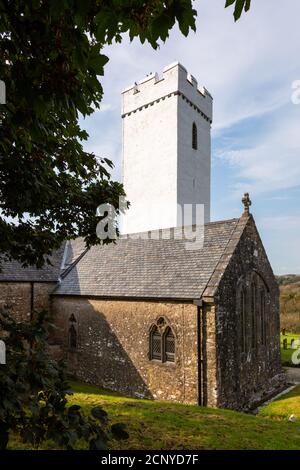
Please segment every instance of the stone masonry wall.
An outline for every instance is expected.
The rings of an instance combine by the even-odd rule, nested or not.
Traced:
[[[280,356],[280,328],[279,305],[279,292],[277,284],[252,217],[250,217],[232,258],[222,278],[215,297],[217,326],[216,330],[217,354],[218,406],[237,409],[248,408],[252,404],[266,397],[282,384],[283,379]],[[261,326],[259,308],[256,309],[255,325],[256,337],[255,347],[247,345],[246,352],[242,352],[241,329],[241,315],[239,305],[239,281],[244,283],[248,290],[252,272],[258,273],[259,284],[268,285],[269,291],[266,302],[266,345],[262,344],[260,334]],[[248,313],[246,327],[247,336],[251,330],[251,321]],[[250,308],[248,303],[248,312]]]
[[[30,319],[31,307],[31,282],[0,282],[0,307],[9,306],[12,314],[17,321],[26,321]],[[34,308],[38,310],[46,309],[50,310],[50,294],[53,290],[56,284],[54,283],[34,283]]]
[[[121,393],[129,396],[153,398],[188,403],[198,403],[197,354],[197,307],[191,304],[137,301],[99,300],[94,300],[82,298],[53,296],[53,309],[56,324],[60,329],[56,334],[56,342],[61,346],[68,361],[70,371],[80,379]],[[161,316],[165,317],[172,328],[176,339],[176,363],[161,363],[149,360],[149,332],[152,324]],[[76,352],[69,349],[68,344],[69,319],[73,313],[75,318],[78,337],[78,343]]]

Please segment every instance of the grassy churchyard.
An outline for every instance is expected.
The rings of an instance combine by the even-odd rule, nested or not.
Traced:
[[[300,336],[299,334],[291,333],[287,333],[284,335],[281,333],[280,339],[281,343],[281,356],[283,365],[288,366],[296,366],[296,364],[293,364],[292,360],[292,356],[296,349],[299,350],[300,348]],[[284,344],[285,339],[286,341],[286,345],[287,349],[285,349]],[[294,349],[292,346],[293,339],[294,341]],[[300,358],[300,350],[299,352],[299,360]]]
[[[113,442],[110,448],[119,449],[163,449],[167,450],[198,449],[253,449],[284,450],[289,449],[300,450],[300,385],[261,410],[257,416],[228,410],[204,408],[196,406],[128,398],[115,393],[102,390],[94,386],[73,382],[71,386],[74,393],[69,399],[69,404],[75,403],[81,405],[83,409],[87,411],[96,405],[101,405],[108,412],[111,422],[123,422],[127,424],[127,428],[130,438],[126,441]],[[9,449],[29,449],[20,440],[12,438],[9,444]],[[42,448],[47,449],[55,449],[53,443],[49,442]],[[297,418],[297,422],[291,422],[287,419],[293,413]]]

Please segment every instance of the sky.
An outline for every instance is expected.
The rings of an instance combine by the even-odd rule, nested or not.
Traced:
[[[250,12],[244,15],[238,23],[233,22],[232,9],[224,9],[225,0],[195,0],[194,7],[198,13],[196,34],[192,31],[186,39],[175,26],[168,40],[155,51],[148,45],[143,45],[137,40],[131,42],[125,37],[122,43],[109,46],[104,51],[110,59],[101,78],[104,94],[101,109],[80,123],[89,133],[89,139],[84,145],[86,150],[111,159],[114,163],[113,177],[121,180],[122,137],[121,126],[121,90],[153,72],[158,72],[160,76],[164,67],[178,60],[198,81],[199,86],[204,85],[214,97],[214,116],[212,128],[212,186],[211,190],[212,220],[221,220],[240,216],[243,210],[241,199],[244,192],[249,191],[252,202],[251,209],[275,274],[300,273],[300,103],[291,97],[298,92],[291,87],[300,85],[300,60],[299,56],[300,42],[300,0],[253,0]]]

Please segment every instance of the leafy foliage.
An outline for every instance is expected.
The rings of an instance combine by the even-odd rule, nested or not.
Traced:
[[[143,42],[148,41],[154,48],[158,48],[158,42],[167,38],[170,30],[177,21],[183,34],[187,35],[191,28],[195,30],[195,11],[190,0],[145,1],[135,0],[84,0],[42,0],[28,2],[24,0],[0,0],[0,77],[7,85],[7,104],[1,107],[0,145],[0,248],[3,258],[16,259],[25,264],[35,264],[41,267],[53,250],[58,248],[65,239],[83,236],[88,246],[99,242],[96,233],[96,226],[99,220],[95,210],[101,203],[109,203],[119,209],[119,196],[125,196],[122,184],[111,180],[112,162],[106,158],[97,158],[94,154],[85,152],[81,143],[89,137],[78,123],[79,115],[87,116],[100,106],[103,92],[99,77],[103,74],[108,58],[101,52],[104,45],[121,41],[125,32],[131,39],[138,37]]]
[[[67,397],[70,392],[66,378],[64,364],[51,359],[47,351],[47,343],[49,332],[52,326],[47,312],[36,313],[32,322],[18,323],[4,311],[0,315],[0,328],[6,337],[7,356],[6,365],[0,365],[0,449],[6,449],[10,432],[20,435],[24,443],[28,443],[37,448],[46,440],[52,440],[62,447],[69,449],[73,449],[78,440],[82,439],[89,442],[90,449],[104,449],[110,439],[127,439],[128,435],[124,426],[120,423],[109,426],[107,413],[99,406],[92,408],[89,416],[82,414],[80,405],[67,406]]]
[[[241,16],[244,10],[245,12],[249,11],[249,10],[251,6],[251,0],[226,0],[225,8],[230,6],[233,5],[234,5],[234,18],[236,22]]]

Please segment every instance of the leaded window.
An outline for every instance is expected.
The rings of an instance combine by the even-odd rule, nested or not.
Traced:
[[[173,333],[171,329],[169,327],[166,331],[164,339],[165,353],[165,360],[169,362],[174,362],[175,360],[175,338]]]
[[[151,334],[150,351],[151,359],[161,360],[162,358],[162,337],[157,327],[156,326],[152,328]]]
[[[163,317],[160,317],[156,322],[150,329],[150,350],[149,355],[150,359],[163,362],[175,362],[175,354],[176,350],[175,337],[173,332],[171,328]]]

